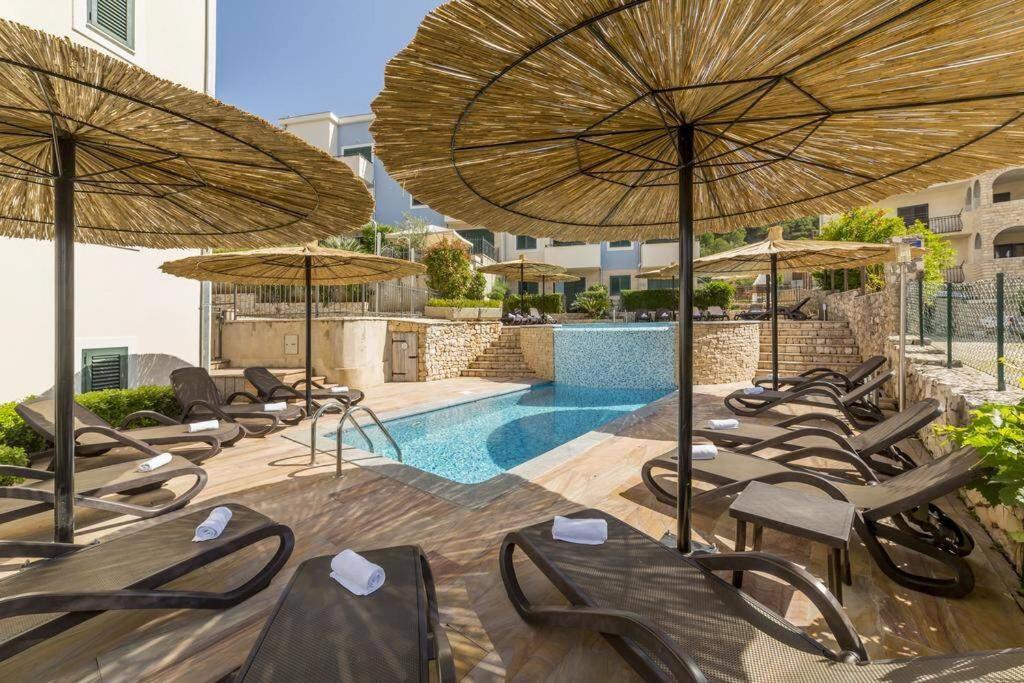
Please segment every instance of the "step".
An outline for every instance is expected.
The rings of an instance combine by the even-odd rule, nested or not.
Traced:
[[[505,361],[510,362],[521,361],[524,355],[520,352],[497,353],[491,352],[485,352],[476,358],[479,360],[487,360],[495,362],[501,362]]]
[[[536,375],[531,371],[516,371],[516,372],[492,370],[481,370],[467,369],[462,372],[463,377],[493,378],[504,377],[532,377]]]
[[[825,365],[817,363],[801,362],[779,362],[779,371],[781,375],[794,375],[813,368],[826,367],[842,372],[848,372],[856,368],[858,364],[832,363]],[[758,376],[768,375],[772,372],[770,363],[759,363],[757,371]]]
[[[512,364],[504,363],[497,363],[481,362],[477,361],[472,363],[469,367],[470,369],[489,370],[507,370],[511,371],[530,370],[529,366],[524,363],[516,363]]]
[[[793,344],[778,344],[778,353],[806,355],[848,356],[855,357],[859,357],[860,353],[857,345],[815,345]],[[761,346],[761,354],[770,354],[771,350],[771,344],[765,344]]]
[[[779,360],[795,362],[815,362],[821,365],[833,363],[847,363],[858,364],[863,361],[859,355],[845,354],[838,354],[830,355],[814,353],[803,354],[801,353],[788,353],[780,352],[778,355]],[[770,350],[762,350],[759,356],[759,360],[764,361],[769,361],[772,356]]]
[[[853,335],[849,329],[837,330],[821,329],[817,330],[779,330],[779,338],[785,337],[797,339],[808,338],[835,339],[838,338],[853,338]],[[760,336],[763,340],[771,337],[771,329],[761,329]]]
[[[845,329],[849,327],[848,321],[820,321],[816,320],[810,321],[801,321],[779,320],[778,323],[780,328],[813,329]],[[770,321],[762,321],[762,327],[770,327]]]

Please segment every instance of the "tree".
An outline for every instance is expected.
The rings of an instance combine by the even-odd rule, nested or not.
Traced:
[[[596,284],[591,286],[585,291],[577,295],[573,308],[574,309],[585,313],[592,318],[600,318],[606,316],[611,307],[611,303],[608,291],[603,285]]]
[[[486,286],[486,279],[483,273],[477,272],[473,273],[465,294],[466,298],[474,300],[480,300],[484,299]]]
[[[926,251],[925,258],[925,282],[942,282],[944,269],[952,266],[955,260],[955,250],[947,240],[935,234],[924,224],[919,221],[908,227],[902,218],[887,214],[883,209],[859,208],[844,213],[820,229],[819,240],[882,243],[890,243],[893,237],[912,235],[921,236]],[[820,286],[830,286],[834,289],[842,289],[845,281],[850,289],[860,288],[860,269],[846,271],[846,278],[843,270],[832,271],[832,276],[825,272],[813,274]],[[868,266],[868,287],[875,290],[880,289],[884,282],[884,265]]]
[[[386,244],[386,235],[396,231],[393,225],[369,223],[362,228],[361,233],[358,239],[363,246],[362,250],[368,253],[376,253],[376,234],[381,233],[381,245]]]
[[[711,281],[696,288],[694,292],[694,306],[702,310],[706,310],[712,306],[718,306],[725,310],[730,308],[735,293],[735,289],[730,283],[723,281]]]
[[[788,220],[782,222],[784,239],[791,240],[812,239],[819,226],[819,220],[817,216],[809,216],[801,218]]]
[[[469,286],[472,274],[467,246],[461,242],[450,239],[443,239],[430,247],[425,251],[424,263],[427,269],[427,286],[436,292],[440,298],[451,299],[463,298]]]
[[[507,283],[503,279],[499,279],[494,282],[490,292],[487,295],[489,299],[500,301],[504,300],[508,294],[509,290]]]
[[[701,256],[706,256],[726,251],[741,246],[745,244],[746,230],[744,227],[733,231],[724,233],[704,233],[699,236],[700,248],[700,252]]]
[[[349,237],[336,236],[319,240],[318,245],[325,248],[337,249],[356,252],[366,252],[360,239]]]

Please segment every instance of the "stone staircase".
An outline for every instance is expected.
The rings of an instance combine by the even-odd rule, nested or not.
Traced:
[[[460,375],[464,377],[532,377],[536,375],[526,363],[521,350],[519,328],[504,326],[498,339],[487,348]]]
[[[862,362],[862,357],[856,341],[846,321],[794,321],[784,320],[779,322],[779,371],[781,375],[797,374],[815,367],[829,367],[846,372]],[[760,335],[761,343],[758,374],[762,375],[771,373],[771,322],[762,322]]]

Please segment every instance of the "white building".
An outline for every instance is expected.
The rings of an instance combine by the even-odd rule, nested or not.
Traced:
[[[111,372],[96,373],[95,386],[135,386],[143,384],[167,384],[170,369],[201,361],[200,284],[162,274],[157,268],[163,261],[199,252],[124,249],[86,245],[76,245],[76,358],[80,391],[83,362],[102,364]],[[125,60],[171,81],[212,94],[215,86],[215,35],[216,0],[0,0],[0,16],[79,43]],[[0,400],[13,400],[50,390],[54,376],[54,250],[51,242],[0,238],[0,284],[6,333],[0,365]],[[94,383],[91,371],[86,370],[85,388]]]

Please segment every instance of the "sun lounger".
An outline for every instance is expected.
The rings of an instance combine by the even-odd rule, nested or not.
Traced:
[[[452,683],[456,680],[451,648],[439,619],[433,581],[426,557],[418,547],[404,546],[361,552],[366,559],[384,569],[386,580],[381,588],[367,596],[355,596],[330,577],[331,556],[316,557],[303,562],[298,568],[234,681],[301,681],[324,680],[347,681],[438,681]],[[436,662],[437,677],[430,678],[429,664]]]
[[[757,453],[769,448],[804,453],[804,457],[828,457],[829,451],[837,449],[856,454],[875,471],[891,476],[915,466],[913,461],[896,447],[898,443],[912,436],[936,419],[943,412],[939,403],[936,399],[925,399],[856,434],[847,425],[832,414],[812,412],[786,419],[774,426],[742,422],[737,429],[718,430],[702,428],[695,429],[694,436],[705,438],[720,446],[729,447],[743,453]],[[831,427],[813,426],[813,422],[827,422]]]
[[[646,323],[653,322],[654,319],[650,311],[646,310],[639,310],[635,312],[634,320],[638,323]]]
[[[284,383],[266,368],[258,367],[252,367],[244,369],[243,374],[247,381],[257,389],[257,395],[261,401],[270,402],[293,399],[305,399],[305,378],[301,379],[295,382],[290,386]],[[311,381],[311,395],[314,405],[319,406],[319,401],[330,400],[335,400],[347,405],[355,405],[361,402],[365,397],[362,391],[351,389],[344,392],[334,392],[315,381]]]
[[[854,504],[858,510],[854,528],[878,566],[897,583],[926,593],[948,597],[961,597],[973,590],[974,578],[971,568],[963,558],[974,549],[972,537],[936,506],[934,501],[968,484],[984,472],[973,449],[966,448],[930,461],[880,483],[867,468],[857,469],[866,483],[857,483],[788,466],[792,452],[772,459],[721,449],[713,459],[693,461],[693,479],[716,485],[716,489],[695,494],[694,510],[702,506],[709,511],[725,505],[727,497],[739,494],[752,480],[773,484],[792,483],[812,491]],[[902,568],[893,561],[881,541],[900,546],[924,555],[951,570],[952,578],[916,575]],[[677,468],[675,452],[645,462],[641,477],[649,490],[663,503],[675,506],[677,494],[654,475],[655,470],[665,470],[673,479]],[[855,466],[860,457],[851,453],[849,463]],[[838,459],[834,452],[829,458]]]
[[[129,461],[90,469],[75,473],[75,506],[145,518],[158,516],[183,507],[203,489],[207,480],[206,471],[183,458],[173,455],[171,461],[160,468],[147,472],[138,472],[139,461]],[[54,473],[46,470],[0,464],[0,476],[21,478],[21,483],[0,487],[0,523],[5,523],[52,509],[54,504]],[[106,499],[105,496],[157,487],[180,477],[194,477],[195,483],[184,493],[175,495],[171,501],[156,506],[140,505],[119,500]],[[158,455],[155,450],[142,451],[146,458]]]
[[[837,410],[856,428],[865,429],[884,419],[887,415],[872,399],[872,395],[894,376],[892,371],[877,375],[855,388],[845,392],[828,382],[813,380],[784,391],[767,389],[757,394],[749,394],[744,390],[738,390],[726,396],[724,403],[733,413],[743,416],[754,416],[783,405],[791,404],[808,405],[816,408]]]
[[[736,318],[743,320],[769,320],[770,315],[761,304],[756,304],[748,307],[747,310],[737,314]]]
[[[725,311],[721,307],[717,306],[709,306],[706,316],[708,320],[726,320],[728,317]]]
[[[222,422],[213,430],[191,433],[187,425],[167,416],[151,411],[138,411],[127,416],[118,428],[114,427],[91,411],[76,403],[74,407],[75,450],[78,461],[103,454],[113,449],[141,442],[151,446],[168,446],[198,444],[205,444],[207,449],[186,455],[190,461],[199,463],[218,453],[223,445],[232,445],[244,435],[239,426],[230,422]],[[15,409],[18,415],[51,447],[54,441],[55,406],[53,399],[38,399],[19,404]],[[133,428],[128,426],[142,420],[149,420],[161,423],[156,426]],[[151,457],[135,449],[132,457]],[[105,464],[105,459],[95,459],[95,465]]]
[[[46,640],[107,610],[224,609],[238,604],[265,588],[290,556],[294,542],[291,530],[241,505],[229,504],[233,516],[220,538],[193,544],[194,528],[208,516],[210,509],[200,509],[97,544],[81,545],[34,542],[0,542],[0,557],[43,557],[15,574],[0,580],[0,659],[5,659],[32,646],[44,647]],[[220,593],[160,588],[177,579],[269,538],[278,538],[278,549],[260,571],[246,577],[235,577],[230,590]]]
[[[177,398],[183,409],[180,421],[191,422],[218,419],[237,424],[246,436],[264,436],[279,427],[282,422],[293,425],[299,423],[305,415],[303,407],[288,405],[283,411],[264,411],[265,402],[248,392],[235,392],[223,400],[209,373],[203,368],[189,367],[175,370],[171,372],[171,383]],[[241,421],[264,423],[258,427]],[[237,398],[244,398],[247,403],[234,403]]]
[[[698,307],[693,307],[692,314],[692,319],[695,321],[700,321],[705,319],[702,311]]]
[[[862,642],[842,608],[818,580],[791,562],[763,553],[727,553],[685,557],[620,521],[596,510],[585,510],[572,517],[602,517],[608,521],[608,540],[600,546],[578,545],[552,540],[550,520],[506,535],[500,550],[500,569],[508,597],[521,617],[530,624],[547,627],[585,629],[600,632],[643,679],[650,681],[765,681],[854,683],[914,681],[978,681],[990,683],[1024,680],[1024,649],[869,662]],[[840,648],[835,652],[712,572],[757,571],[773,576],[806,596],[820,613]],[[513,560],[516,549],[526,556],[571,604],[531,604],[519,582]]]
[[[658,309],[655,314],[654,320],[661,323],[674,321],[675,317],[675,312],[669,309]]]
[[[789,388],[801,385],[811,381],[818,381],[827,382],[848,391],[862,383],[886,364],[885,356],[872,356],[857,366],[847,374],[827,367],[819,367],[811,369],[797,375],[783,376],[778,377],[778,384],[780,388]],[[753,380],[753,385],[768,388],[772,387],[772,376],[758,377]]]
[[[808,296],[803,299],[795,305],[790,307],[779,307],[779,315],[792,320],[800,321],[809,319],[809,316],[801,310],[810,300],[812,298]]]

